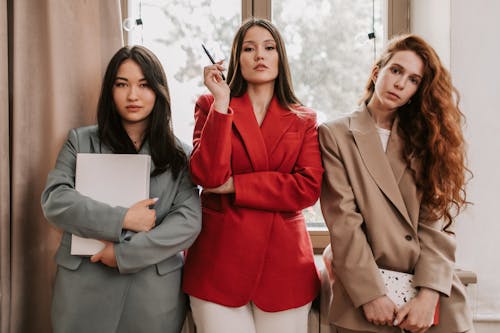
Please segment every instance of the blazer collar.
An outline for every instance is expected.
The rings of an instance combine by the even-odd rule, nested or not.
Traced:
[[[277,146],[281,138],[291,125],[296,118],[292,112],[282,107],[274,95],[270,103],[264,119],[260,127],[257,122],[255,117],[250,99],[247,93],[239,97],[234,97],[231,99],[230,106],[234,113],[233,122],[236,128],[239,133],[251,160],[252,166],[255,171],[265,170],[269,170],[269,157]]]
[[[270,103],[268,110],[260,128],[269,154],[272,154],[278,145],[284,135],[289,129],[298,116],[291,111],[281,106],[276,96],[274,96]]]
[[[367,169],[378,186],[399,211],[408,223],[412,224],[407,208],[399,187],[399,183],[406,168],[406,164],[401,155],[402,144],[397,133],[397,128],[398,120],[394,121],[391,131],[391,135],[388,143],[387,152],[384,152],[376,127],[365,105],[363,103],[359,109],[351,116],[350,128],[359,151]]]

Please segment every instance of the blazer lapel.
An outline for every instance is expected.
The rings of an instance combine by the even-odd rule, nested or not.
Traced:
[[[109,149],[106,145],[102,145],[101,146],[100,141],[96,133],[95,135],[91,135],[90,138],[90,151],[88,152],[99,153],[112,153],[111,149]]]
[[[416,224],[418,223],[419,205],[419,198],[414,181],[411,181],[403,179],[403,175],[408,167],[407,163],[403,158],[403,142],[397,132],[399,120],[400,119],[396,118],[392,127],[390,139],[388,143],[387,151],[386,155],[393,171],[394,176],[399,188],[411,220]],[[418,173],[416,159],[412,158],[411,157],[410,162],[411,167]]]
[[[272,155],[273,151],[278,145],[282,137],[290,127],[296,118],[295,114],[289,110],[282,107],[279,103],[278,99],[274,96],[268,108],[267,112],[260,129],[267,147],[268,154]]]
[[[404,171],[405,166],[401,165],[401,161],[396,161],[398,158],[394,152],[388,159],[384,151],[374,124],[364,104],[359,111],[355,112],[351,118],[350,128],[361,156],[364,162],[366,167],[378,186],[399,211],[408,223],[412,224],[404,201],[399,188],[398,183]]]
[[[404,172],[407,167],[406,163],[402,157],[403,144],[397,132],[399,120],[400,119],[396,118],[392,126],[390,138],[388,142],[387,150],[386,155],[388,159],[393,172],[396,182],[399,183]]]
[[[246,93],[240,97],[234,97],[231,99],[230,106],[234,112],[233,123],[241,137],[242,140],[250,159],[254,171],[267,170],[268,168],[268,155],[262,134],[255,117],[250,99]]]

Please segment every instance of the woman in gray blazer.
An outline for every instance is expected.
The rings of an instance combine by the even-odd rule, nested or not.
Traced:
[[[107,67],[98,104],[98,125],[72,129],[60,152],[54,169],[50,173],[41,200],[43,210],[47,220],[63,230],[63,236],[55,258],[58,266],[55,281],[52,306],[52,320],[54,332],[100,332],[104,333],[117,332],[180,332],[184,318],[186,298],[181,289],[182,251],[192,244],[201,229],[201,211],[197,188],[191,181],[187,167],[188,148],[175,138],[172,130],[170,101],[166,77],[159,60],[146,47],[122,47],[113,57]],[[151,155],[150,198],[139,202],[128,208],[111,206],[83,195],[75,190],[76,153],[135,154]],[[90,257],[70,255],[71,234],[101,240],[105,243],[104,249]]]
[[[443,66],[434,50],[422,39],[413,35],[399,36],[391,41],[372,70],[361,105],[357,111],[344,118],[321,125],[319,131],[325,173],[321,196],[322,211],[330,231],[333,251],[333,270],[336,277],[333,289],[330,319],[339,333],[368,332],[401,333],[402,329],[411,332],[453,333],[473,331],[470,310],[467,303],[465,290],[454,272],[455,239],[450,227],[454,217],[466,203],[464,184],[467,171],[465,164],[464,140],[461,129],[462,117],[448,71]],[[389,297],[379,268],[413,274],[413,284],[418,291],[416,296],[400,307]],[[431,326],[437,305],[439,309],[439,324]]]

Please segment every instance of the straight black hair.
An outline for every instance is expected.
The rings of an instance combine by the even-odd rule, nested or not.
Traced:
[[[175,179],[187,164],[187,157],[182,148],[176,141],[172,127],[170,99],[166,76],[160,61],[150,50],[141,46],[125,46],[118,50],[108,64],[103,81],[97,111],[97,120],[99,137],[102,143],[110,147],[114,153],[125,154],[134,154],[138,152],[125,130],[113,99],[113,88],[119,67],[125,60],[130,59],[140,66],[147,82],[156,95],[155,103],[149,118],[148,125],[144,134],[144,141],[149,143],[151,150],[151,157],[155,167],[152,176],[160,174],[170,169]]]

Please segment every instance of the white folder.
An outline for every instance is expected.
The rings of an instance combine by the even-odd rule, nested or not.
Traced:
[[[151,156],[147,155],[139,154],[99,154],[79,153],[77,156],[75,180],[75,189],[82,194],[87,196],[95,200],[103,202],[113,206],[129,207],[141,200],[149,198]],[[71,250],[71,255],[92,255],[98,252],[104,248],[104,243],[97,240],[72,235]]]

